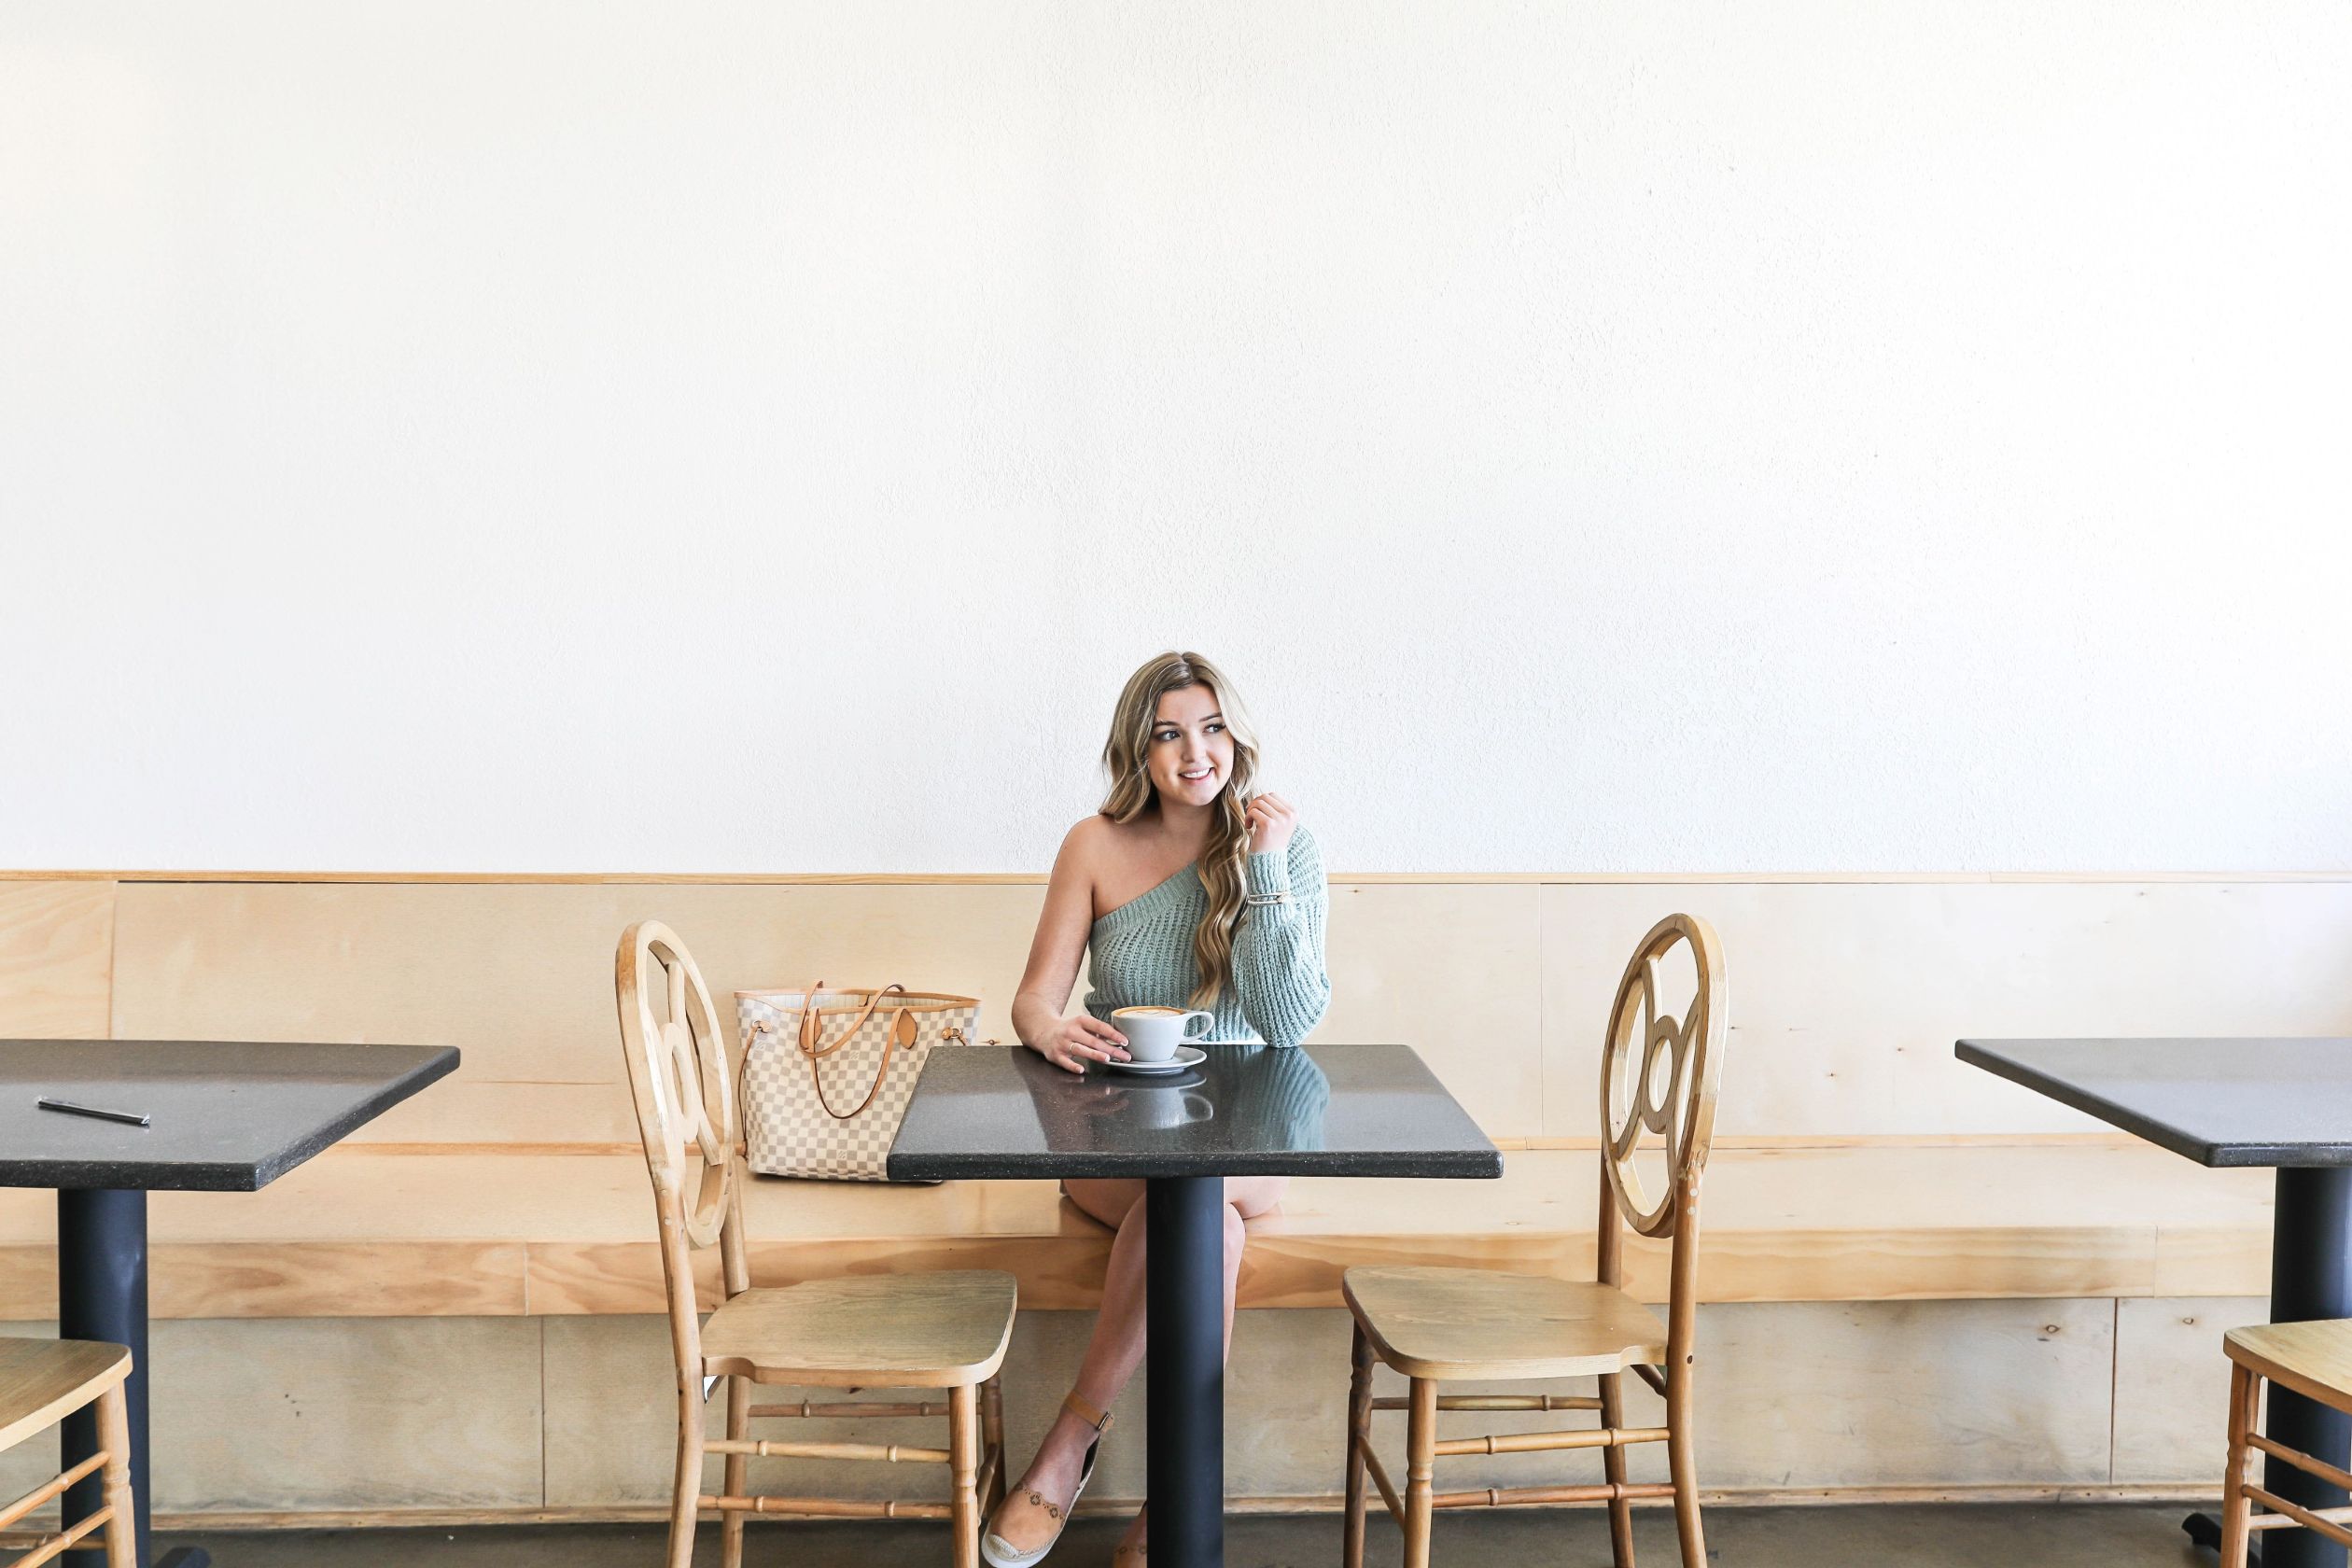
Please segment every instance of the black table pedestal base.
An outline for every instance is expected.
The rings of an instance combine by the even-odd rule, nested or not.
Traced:
[[[1146,1184],[1147,1256],[1148,1552],[1155,1568],[1223,1568],[1224,1182],[1222,1176],[1152,1178]]]
[[[132,1482],[134,1487],[136,1561],[161,1568],[208,1568],[208,1555],[194,1548],[178,1548],[159,1562],[151,1557],[147,1307],[147,1201],[144,1190],[60,1189],[58,1193],[59,1337],[124,1344],[133,1353],[133,1369],[125,1384]],[[99,1449],[94,1406],[70,1415],[62,1423],[60,1443],[62,1464],[69,1469]],[[76,1519],[104,1506],[102,1479],[94,1475],[67,1490],[63,1517]],[[94,1547],[65,1555],[68,1563],[99,1561],[101,1554]]]
[[[2352,1317],[2352,1168],[2279,1168],[2276,1173],[2269,1321],[2286,1323]],[[2352,1443],[2352,1418],[2273,1383],[2268,1386],[2265,1434],[2283,1446],[2342,1464]],[[2307,1530],[2266,1531],[2248,1557],[2263,1568],[2346,1568],[2345,1548]],[[2275,1495],[2313,1510],[2345,1506],[2347,1492],[2274,1458],[2265,1458],[2263,1487]],[[2211,1515],[2196,1514],[2182,1522],[2192,1543],[2219,1549],[2220,1521]]]

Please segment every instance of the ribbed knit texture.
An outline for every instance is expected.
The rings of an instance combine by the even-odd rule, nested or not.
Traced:
[[[1233,983],[1216,1001],[1211,1039],[1295,1046],[1315,1027],[1327,1007],[1331,990],[1323,956],[1328,897],[1319,851],[1306,828],[1295,828],[1286,853],[1255,853],[1247,859],[1244,883],[1249,893],[1291,892],[1290,903],[1245,906],[1236,926],[1233,955]],[[1135,1005],[1187,1006],[1200,977],[1193,951],[1193,934],[1208,909],[1208,898],[1196,866],[1190,866],[1094,922],[1090,931],[1088,1012],[1105,1021],[1115,1008]]]

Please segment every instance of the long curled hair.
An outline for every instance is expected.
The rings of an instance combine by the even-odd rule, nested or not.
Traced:
[[[1257,740],[1234,685],[1209,660],[1197,652],[1170,651],[1153,658],[1130,676],[1119,698],[1102,757],[1111,783],[1099,813],[1119,824],[1130,823],[1157,803],[1157,791],[1146,766],[1159,699],[1168,693],[1203,685],[1216,697],[1234,753],[1229,775],[1212,807],[1213,816],[1208,842],[1196,863],[1209,906],[1195,931],[1193,947],[1200,981],[1189,1004],[1211,1009],[1231,984],[1233,931],[1243,905],[1250,830],[1245,810],[1260,757]]]

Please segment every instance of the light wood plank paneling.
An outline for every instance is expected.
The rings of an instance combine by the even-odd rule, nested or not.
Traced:
[[[162,1243],[150,1247],[149,1311],[154,1318],[400,1317],[522,1315],[526,1308],[526,1249],[520,1243],[304,1241]],[[53,1309],[57,1299],[54,1250],[47,1246],[0,1245],[0,1316],[24,1316]]]
[[[2209,1297],[2167,1297],[2120,1301],[2117,1332],[2114,1480],[2120,1483],[2204,1483],[2218,1495],[2225,1468],[2227,1402],[2231,1376],[2221,1339],[2229,1329],[2269,1321],[2265,1297],[2235,1295]]]
[[[2155,1274],[2150,1294],[2159,1296],[2210,1294],[2229,1297],[2268,1293],[2270,1279],[2271,1234],[2267,1225],[2176,1224],[2159,1224]]]
[[[2109,1301],[1718,1304],[1701,1309],[1698,1335],[1699,1463],[1703,1487],[1775,1489],[2072,1485],[2105,1483],[2113,1338]],[[1599,1479],[1599,1463],[1589,1454],[1530,1454],[1439,1461],[1439,1490]],[[1590,1416],[1457,1414],[1440,1417],[1441,1436],[1547,1430],[1593,1423]],[[1662,1425],[1663,1404],[1638,1381],[1627,1379],[1627,1424]],[[1529,1384],[1464,1384],[1463,1392],[1589,1393],[1589,1379]],[[1630,1450],[1632,1479],[1665,1479],[1659,1446]],[[1391,1455],[1402,1450],[1402,1416],[1376,1415],[1376,1438]],[[1377,1393],[1402,1392],[1383,1371]]]
[[[2158,1291],[2169,1238],[2199,1237],[2209,1278],[2257,1275],[2270,1224],[2265,1173],[2207,1171],[2142,1144],[1977,1149],[1873,1147],[1718,1151],[1708,1173],[1700,1288],[1713,1301],[2147,1295]],[[258,1194],[156,1194],[152,1214],[156,1310],[162,1315],[635,1312],[659,1306],[659,1270],[643,1163],[637,1155],[381,1155],[355,1147],[319,1157]],[[1419,1261],[1590,1275],[1598,1162],[1583,1151],[1528,1151],[1509,1155],[1504,1178],[1491,1183],[1300,1179],[1278,1211],[1253,1223],[1241,1295],[1250,1306],[1312,1307],[1335,1303],[1338,1271],[1351,1263]],[[755,1274],[773,1283],[846,1271],[991,1267],[1015,1272],[1031,1307],[1092,1306],[1109,1236],[1042,1182],[965,1182],[921,1189],[759,1179],[746,1188]],[[54,1203],[47,1193],[0,1189],[0,1310],[34,1313],[49,1301]],[[1664,1294],[1664,1253],[1639,1240],[1629,1245],[1630,1283],[1652,1300]],[[2216,1277],[2211,1262],[2226,1247],[2240,1254],[2233,1273]]]
[[[610,945],[630,920],[658,914],[691,945],[715,994],[822,977],[843,983],[906,983],[981,997],[983,1035],[1014,1041],[1008,1015],[1043,893],[1029,885],[646,887],[286,884],[138,886],[128,890],[117,978],[118,1032],[127,1037],[232,1037],[452,1043],[467,1054],[459,1074],[358,1132],[357,1141],[616,1141],[633,1137],[611,1014]],[[1316,1037],[1414,1043],[1481,1122],[1507,1138],[1542,1131],[1534,888],[1335,887],[1332,1008]]]
[[[1659,911],[1684,904],[1716,919],[1733,960],[1733,1049],[1719,1130],[1728,1136],[2084,1131],[2098,1124],[1951,1059],[1958,1033],[2352,1032],[2352,991],[2273,983],[2273,975],[2325,972],[2352,943],[2352,883],[1976,882],[1648,885],[1335,884],[1331,947],[1336,1000],[1319,1039],[1401,1039],[1417,1046],[1495,1137],[1593,1135],[1596,1036],[1626,950]],[[123,888],[118,915],[117,1033],[393,1040],[461,1044],[469,1058],[458,1077],[372,1125],[363,1139],[614,1142],[630,1133],[611,1040],[609,947],[628,920],[655,913],[681,930],[719,991],[809,976],[875,982],[893,976],[982,997],[984,1031],[1011,1038],[1004,1012],[1023,961],[1041,891],[1033,885],[899,882],[855,885],[154,884]],[[1526,1046],[1540,1019],[1538,1068]]]
[[[2102,1124],[1953,1059],[1954,1039],[1974,1036],[2352,1034],[2352,987],[2296,983],[2296,977],[2339,973],[2352,945],[2352,883],[2091,884],[2032,881],[1971,884],[1725,884],[1694,888],[1549,886],[1543,892],[1547,1134],[1595,1133],[1599,1036],[1627,952],[1658,916],[1680,907],[1711,919],[1721,932],[1730,969],[1732,1040],[1723,1082],[1718,1134],[1967,1133],[2098,1130]]]
[[[547,1495],[551,1506],[626,1506],[666,1503],[677,1421],[669,1347],[663,1320],[652,1315],[546,1320]],[[1015,1476],[1026,1465],[1077,1368],[1092,1322],[1090,1314],[1029,1310],[1016,1321],[1001,1375]],[[945,1499],[946,1472],[940,1466],[826,1461],[754,1459],[749,1465],[751,1490],[859,1498]],[[945,1418],[898,1418],[863,1421],[798,1418],[754,1422],[753,1436],[812,1441],[850,1440],[945,1446]],[[1143,1379],[1139,1376],[1115,1409],[1119,1426],[1088,1498],[1112,1497],[1117,1477],[1131,1470],[1141,1494]],[[841,1399],[841,1390],[777,1386],[760,1390],[760,1403]],[[724,1393],[717,1393],[706,1409],[706,1431],[721,1435]],[[721,1461],[707,1460],[704,1486],[717,1491]]]
[[[0,884],[0,1037],[25,1039],[103,1039],[108,1036],[109,975],[112,959],[115,887],[111,882],[23,882]]]
[[[656,1505],[666,1485],[674,1394],[665,1334],[656,1317],[587,1319],[174,1323],[156,1328],[158,1503],[171,1512],[536,1507],[542,1500],[551,1508]],[[1709,1307],[1701,1323],[1701,1477],[1710,1488],[2086,1486],[2104,1484],[2107,1460],[2110,1304],[2012,1302]],[[1228,1486],[1240,1498],[1328,1499],[1337,1490],[1348,1317],[1329,1310],[1246,1314],[1237,1325],[1226,1427]],[[1083,1312],[1025,1312],[1005,1363],[1008,1437],[1016,1471],[1027,1463],[1080,1358],[1092,1320]],[[1141,1377],[1123,1399],[1090,1503],[1130,1504],[1142,1493],[1144,1401]],[[1590,1455],[1541,1454],[1441,1461],[1440,1481],[1463,1487],[1585,1477],[1596,1468]],[[770,1468],[848,1495],[922,1486],[931,1468],[770,1462]],[[1448,1415],[1444,1435],[1535,1429],[1563,1417]],[[927,1442],[939,1423],[914,1420],[866,1426],[864,1435]],[[1653,1420],[1657,1403],[1640,1388],[1629,1393],[1629,1420]],[[796,1435],[839,1435],[842,1423],[791,1422]],[[1397,1417],[1380,1416],[1378,1439],[1393,1450]],[[1656,1463],[1655,1453],[1636,1451],[1637,1477]]]
[[[1714,1486],[1872,1486],[2013,1483],[2102,1484],[2107,1478],[2113,1330],[2110,1302],[2048,1300],[1719,1306],[1705,1309],[1699,1335],[1701,1475]]]
[[[1541,994],[1535,888],[1335,885],[1325,947],[1334,993],[1330,1011],[1309,1042],[1402,1043],[1412,1046],[1491,1138],[1521,1138],[1542,1134],[1544,1082],[1540,1021]]]
[[[162,1511],[257,1510],[363,1506],[394,1508],[535,1505],[541,1502],[540,1325],[528,1319],[414,1318],[364,1320],[241,1322],[212,1320],[158,1323],[151,1335],[155,1506]]]
[[[822,978],[847,984],[904,983],[980,997],[982,1033],[1012,1039],[1007,1014],[1043,894],[1036,887],[774,886],[708,887],[295,885],[138,885],[121,908],[116,983],[117,1032],[123,1037],[364,1041],[457,1044],[467,1058],[457,1074],[360,1130],[357,1141],[622,1141],[635,1139],[613,1011],[612,952],[620,932],[637,917],[662,917],[689,943],[715,995]]]

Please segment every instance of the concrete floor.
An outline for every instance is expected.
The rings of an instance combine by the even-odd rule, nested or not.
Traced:
[[[1711,1561],[1742,1568],[1816,1568],[1843,1563],[1900,1564],[1907,1568],[2210,1568],[2214,1557],[2190,1548],[2178,1526],[2186,1509],[2178,1505],[2070,1504],[1715,1509],[1707,1518]],[[171,1537],[207,1546],[218,1568],[354,1568],[388,1564],[427,1568],[648,1568],[660,1562],[663,1532],[649,1526],[548,1526],[440,1530],[305,1532]],[[1462,1568],[1578,1568],[1609,1563],[1605,1516],[1594,1510],[1512,1510],[1439,1517],[1432,1557]],[[746,1568],[838,1568],[947,1563],[944,1527],[921,1523],[769,1523],[750,1526]],[[1337,1563],[1340,1526],[1335,1517],[1234,1516],[1226,1524],[1229,1568],[1301,1568]],[[1102,1568],[1124,1526],[1114,1519],[1077,1520],[1050,1561],[1058,1568]],[[1637,1513],[1637,1557],[1659,1568],[1678,1565],[1670,1518],[1660,1510]],[[1375,1519],[1366,1556],[1368,1567],[1390,1568],[1399,1561],[1399,1537],[1387,1520]],[[714,1537],[701,1543],[696,1564],[718,1562]]]

